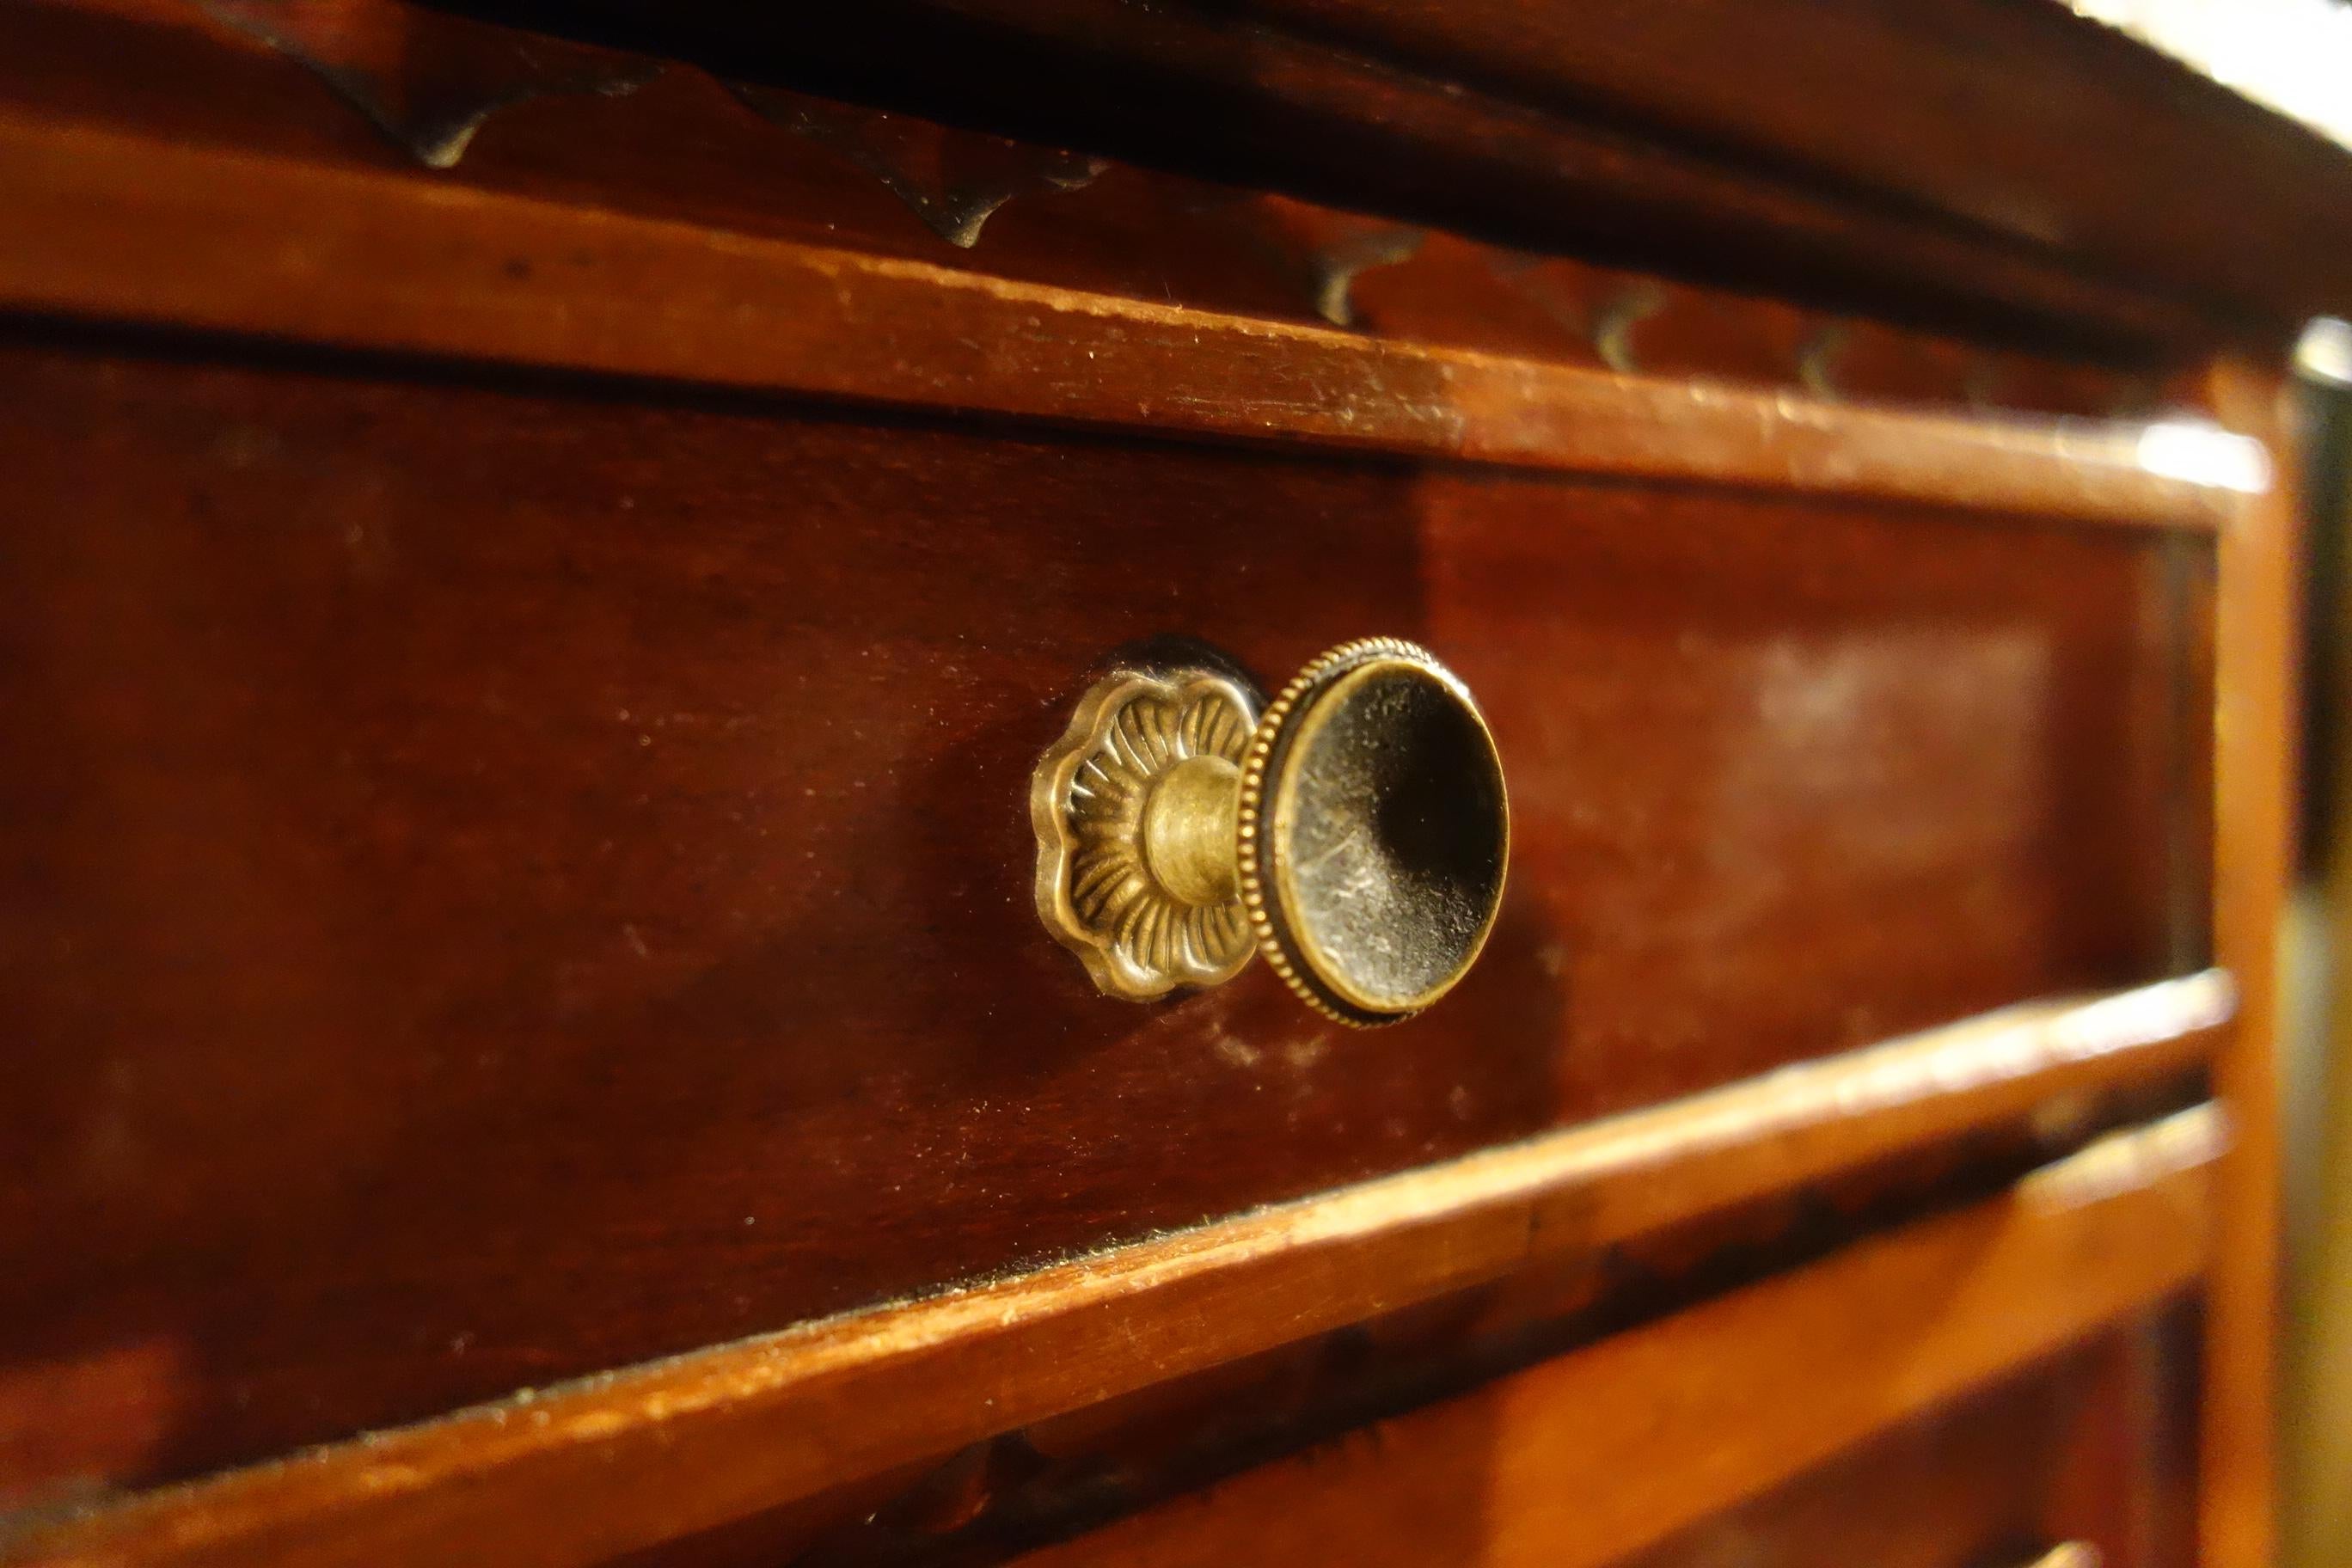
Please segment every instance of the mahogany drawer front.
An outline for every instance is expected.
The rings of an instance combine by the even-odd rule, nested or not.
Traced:
[[[1022,1552],[1024,1568],[1173,1567],[1308,1557],[1365,1568],[1444,1563],[1486,1568],[1798,1568],[1832,1562],[1903,1568],[2024,1568],[2067,1542],[2089,1546],[2111,1568],[2179,1568],[2192,1560],[2189,1502],[2196,1432],[2196,1317],[2179,1294],[2202,1255],[2195,1174],[2177,1172],[2136,1188],[2095,1146],[2024,1182],[2007,1197],[1869,1238],[1825,1258],[1315,1442],[1164,1488],[1145,1506]],[[751,1532],[641,1558],[646,1568],[721,1568]],[[1010,1482],[977,1510],[1018,1522],[1024,1500]],[[824,1546],[775,1552],[770,1527],[771,1560],[828,1562]],[[959,1561],[951,1550],[900,1554],[914,1561]]]
[[[1678,1531],[1656,1545],[1619,1560],[1618,1568],[1803,1568],[1845,1561],[1886,1568],[2182,1568],[2195,1560],[2189,1502],[2193,1465],[2193,1352],[2176,1313],[2122,1327],[2040,1367],[1869,1439],[1829,1463],[1751,1500]]]
[[[29,747],[1,777],[0,987],[26,1047],[0,1131],[8,1156],[6,1340],[27,1390],[120,1390],[92,1469],[121,1480],[181,1474],[1405,1168],[2038,994],[2135,981],[2163,970],[2176,670],[2157,536],[1788,498],[1201,448],[659,396],[342,374],[281,363],[193,363],[20,339],[0,358],[14,517],[0,548],[0,717]],[[1026,774],[1099,658],[1143,637],[1201,637],[1269,675],[1370,631],[1415,637],[1455,664],[1486,708],[1508,773],[1517,837],[1506,915],[1478,970],[1432,1015],[1391,1029],[1350,1033],[1306,1014],[1259,964],[1219,991],[1150,1007],[1099,997],[1031,910]]]
[[[35,0],[0,21],[0,1563],[289,1568],[478,1560],[520,1568],[1464,1563],[1485,1568],[2249,1568],[2273,1557],[2274,931],[2290,866],[2297,442],[2280,396],[2287,336],[2345,289],[2307,241],[2352,164],[2075,16],[1948,18],[1906,41],[1808,21],[1847,89],[1829,120],[1714,52],[1654,51],[1708,4],[1590,59],[1510,47],[1511,12],[1402,32],[1342,0],[1208,7],[921,0],[809,26],[732,6]],[[1367,1001],[1311,963],[1282,853],[1318,693],[1274,703],[1243,773],[1197,758],[1140,817],[1153,878],[1251,903],[1265,952],[1227,984],[1138,1005],[1103,995],[1055,937],[1049,837],[1097,697],[1156,661],[1244,666],[1265,687],[1362,637],[1444,725],[1477,811],[1409,825],[1451,873],[1403,983]],[[2245,222],[2192,257],[2119,192],[2168,145],[2247,197]],[[2036,124],[1915,88],[2011,54],[2063,89]],[[1497,881],[1488,723],[1511,799],[1509,883],[1480,962],[1425,1016],[1357,1032],[1302,1006],[1409,1013],[1482,945]],[[1408,946],[1356,890],[1332,918],[1383,963]],[[1929,177],[1856,185],[1828,120],[1874,151]],[[1395,730],[1352,760],[1421,809]]]
[[[1605,1560],[1605,1568],[2187,1568],[2194,1560],[2189,1505],[2193,1423],[2190,1342],[2179,1311],[2136,1320],[1930,1411],[1873,1434],[1799,1475],[1663,1532],[1653,1544]],[[1453,1449],[1415,1450],[1402,1462],[1465,1483],[1453,1496],[1422,1490],[1416,1480],[1367,1480],[1360,1535],[1343,1524],[1318,1540],[1323,1563],[1482,1565],[1598,1563],[1576,1531],[1576,1497],[1588,1490],[1642,1491],[1643,1477],[1561,1470],[1554,1519],[1537,1528],[1480,1497],[1479,1479],[1512,1468],[1511,1453],[1468,1426]],[[983,1522],[1028,1500],[970,1462],[908,1487],[903,1480],[865,1489],[859,1508],[928,1522],[875,1542],[851,1529],[783,1516],[630,1554],[604,1568],[736,1568],[868,1561],[945,1563],[1002,1558]],[[1290,1489],[1311,1494],[1314,1457],[1274,1460],[1199,1497],[1178,1494],[1158,1514],[1047,1546],[1035,1568],[1282,1561],[1276,1550],[1297,1544],[1276,1520]],[[1371,1499],[1392,1485],[1419,1494],[1426,1506],[1391,1511]],[[1676,1516],[1675,1496],[1661,1487],[1652,1497],[1653,1524]],[[1232,1489],[1254,1489],[1253,1508],[1235,1508],[1224,1500]],[[1195,1511],[1193,1519],[1159,1531],[1155,1519]],[[1150,1457],[1120,1472],[1121,1480],[1151,1468]]]

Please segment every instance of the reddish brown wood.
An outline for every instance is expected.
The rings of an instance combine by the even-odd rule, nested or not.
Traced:
[[[17,114],[342,168],[405,174],[418,184],[523,195],[769,238],[784,238],[1113,296],[1295,321],[1314,321],[1308,248],[1284,244],[1249,193],[1112,164],[1071,189],[1039,188],[1038,169],[1073,170],[1070,156],[844,103],[765,89],[755,96],[680,61],[575,46],[394,0],[289,7],[255,0],[207,8],[190,0],[28,0],[1,19],[0,95]],[[961,193],[1014,189],[967,248],[949,243],[879,176],[895,170],[904,189],[946,205]],[[478,128],[442,168],[425,168],[413,149],[425,130],[478,116]],[[564,77],[636,83],[625,92],[527,93],[532,84]],[[329,87],[329,75],[357,78],[367,113]],[[241,16],[286,41],[274,49],[220,17]]]
[[[2119,522],[2208,529],[2259,476],[2252,447],[2214,431],[2130,425],[1976,420],[1839,405],[1790,395],[1612,374],[1024,284],[919,263],[369,172],[161,142],[142,136],[0,115],[0,184],[19,221],[0,253],[0,306],[353,347],[1205,436],[1257,439],[1633,478],[1689,479]]]
[[[880,1490],[850,1488],[628,1555],[626,1568],[770,1568],[785,1562],[957,1564],[995,1561],[1085,1531],[1545,1358],[1567,1353],[1907,1221],[1990,1195],[2057,1152],[2078,1146],[2085,1131],[2126,1128],[2147,1119],[2109,1113],[2132,1096],[2108,1092],[2084,1115],[2048,1103],[2017,1123],[1905,1149],[1900,1154],[1677,1223],[1601,1251],[1535,1258],[1505,1279],[1442,1297],[978,1442]],[[2184,1463],[2149,1468],[2154,1437],[2180,1436],[2194,1379],[2175,1378],[2147,1401],[2108,1396],[2104,1382],[2063,1434],[2064,1453],[2044,1457],[2050,1536],[2120,1542],[2119,1566],[2138,1541],[2193,1543],[2189,1509],[2144,1510],[2149,1489],[2186,1496],[2193,1471]]]
[[[2118,1328],[2078,1357],[2082,1386],[2060,1414],[2058,1438],[2044,1471],[2037,1535],[2051,1540],[2087,1540],[2098,1547],[2105,1568],[2189,1568],[2198,1560],[2194,1500],[2198,1395],[2193,1302]]]
[[[1831,1563],[1869,1564],[1871,1568],[2023,1568],[2060,1542],[2084,1542],[2097,1549],[2106,1568],[2138,1568],[2178,1562],[2187,1539],[2166,1540],[2140,1528],[2133,1500],[2167,1480],[2153,1448],[2161,1433],[2187,1426],[2193,1409],[2186,1386],[2154,1390],[2164,1402],[2152,1405],[2113,1369],[2136,1358],[2150,1331],[2144,1319],[1958,1403],[1874,1436],[1821,1468],[1621,1561],[1620,1568],[1816,1568]],[[2074,1477],[2090,1468],[2106,1492],[2093,1500],[2074,1497]]]
[[[1876,9],[1813,11],[1807,67],[1840,82],[2098,89],[1973,131],[1931,91],[1885,110],[1876,141],[1726,70],[1770,16],[1680,0],[1583,52],[1585,18],[1265,0],[1251,21],[1082,0],[958,0],[797,18],[793,69],[842,91],[896,17],[950,18],[890,62],[889,101],[1151,153],[1131,75],[1065,71],[1067,54],[1199,79],[1272,116],[1190,115],[1173,163],[1394,205],[1377,216],[1213,186],[377,0],[34,0],[0,17],[0,402],[1,1000],[16,1066],[0,1121],[0,1501],[17,1527],[106,1495],[681,1350],[660,1363],[82,1513],[16,1546],[43,1560],[565,1562],[863,1499],[947,1542],[1014,1468],[1197,1378],[1287,1366],[1314,1334],[1429,1366],[1465,1295],[1575,1296],[1599,1269],[1675,1272],[1811,1209],[1861,1230],[1888,1168],[1960,1170],[1962,1134],[2032,1117],[2048,1148],[2193,1068],[2230,1003],[2221,974],[1828,1055],[2007,1002],[2197,965],[2209,841],[2220,955],[2250,976],[2248,1020],[2215,1075],[2244,1143],[2220,1170],[2202,1531],[2223,1568],[2269,1556],[2270,936],[2280,886],[2289,490],[2263,489],[2254,444],[2182,426],[1970,418],[1960,403],[2100,412],[2180,387],[2181,357],[2341,286],[2343,168],[2208,95],[2122,104],[2150,67],[2011,5],[1979,36],[2019,68],[1927,57]],[[1273,675],[1337,638],[1385,630],[1436,643],[1487,702],[1519,805],[1519,876],[1487,963],[1439,1015],[1377,1037],[1318,1032],[1265,978],[1148,1011],[1100,1001],[1029,918],[1023,778],[1097,659],[1132,638],[1200,635]],[[1384,1432],[1434,1433],[1423,1468],[1282,1467],[1069,1548],[1232,1558],[1234,1542],[1552,1559],[1646,1542],[2192,1277],[2210,1114],[2068,1165],[2014,1203],[1884,1241],[1549,1367]],[[2162,1568],[2177,1365],[2126,1338],[2085,1363],[2090,1413],[2049,1440],[2040,1521],[2108,1542],[2116,1568]],[[1755,283],[1809,301],[1768,301],[1399,226],[1413,211]],[[1966,1467],[1882,1547],[1955,1545],[1990,1505]],[[2251,193],[2242,223],[2190,234],[2140,198],[2186,177]],[[1558,1477],[1632,1452],[1638,1479],[1564,1534]],[[1989,352],[2022,321],[2161,376]],[[2283,451],[2265,377],[2228,370],[2210,403]],[[2219,833],[2196,795],[2211,732],[2188,708],[2219,664]],[[1842,316],[1855,304],[1933,311],[1949,338]],[[1314,32],[1419,62],[1338,58]],[[2221,612],[2200,581],[2219,530]]]
[[[1759,5],[1696,0],[1634,6],[1296,0],[1140,7],[1107,0],[898,0],[824,13],[724,0],[595,0],[578,12],[621,17],[731,67],[827,79],[1053,138],[1083,130],[1146,162],[1234,171],[1370,210],[1418,212],[1450,228],[1512,232],[1570,250],[1633,249],[1654,266],[1744,277],[1787,295],[1856,292],[2030,324],[2041,338],[2086,331],[2183,339],[2184,320],[2286,337],[2302,316],[2352,305],[2346,221],[2352,163],[2313,134],[2048,4]],[[2190,192],[2225,193],[2231,222],[2217,225]]]
[[[1430,72],[1477,81],[1504,93],[1755,162],[1771,161],[1786,175],[1895,204],[1916,204],[1969,226],[2219,300],[2264,298],[2283,319],[2352,307],[2352,275],[2342,260],[2352,241],[2352,159],[2314,133],[2046,0],[2023,5],[1963,0],[1888,6],[1875,0],[1676,1],[1626,6],[1514,4],[1512,0],[1247,0],[1184,9],[1238,11]],[[1058,17],[1064,8],[1026,0],[950,0],[950,6]],[[2182,192],[2227,191],[2232,223],[2214,226]],[[2274,257],[2259,282],[2245,270],[2255,253]]]
[[[1166,305],[1295,322],[1330,321],[1381,336],[1592,365],[1600,321],[1630,291],[1644,300],[1631,362],[1644,372],[1796,385],[1805,348],[1836,320],[1819,311],[1412,229],[1397,223],[951,129],[923,120],[716,79],[688,65],[572,44],[388,0],[292,7],[260,0],[27,0],[0,16],[0,98],[20,113],[342,167],[405,171],[418,182],[528,195]],[[1851,395],[2101,416],[2125,411],[2134,382],[2115,372],[1932,340],[1881,323],[1851,328],[1872,340],[1874,373],[1843,378]]]
[[[1864,1447],[1763,1497],[1688,1527],[1657,1546],[1622,1559],[1625,1568],[1817,1568],[1825,1563],[1867,1563],[1872,1568],[2030,1568],[2047,1542],[2036,1531],[2035,1508],[2055,1437],[2053,1405],[2081,1393],[2081,1379],[2069,1364],[2055,1374],[2038,1373],[1867,1440]]]
[[[1597,1125],[950,1296],[656,1363],[147,1497],[21,1536],[9,1561],[356,1563],[491,1549],[513,1563],[574,1564],[766,1511],[838,1509],[844,1489],[878,1483],[877,1504],[907,1490],[910,1470],[1007,1431],[1023,1431],[1048,1455],[1072,1442],[1108,1404],[1354,1322],[1397,1342],[1400,1310],[1493,1280],[1556,1313],[1566,1279],[1548,1264],[1591,1265],[1591,1249],[1640,1230],[2008,1116],[2068,1089],[2148,1068],[2189,1042],[2146,1032],[2180,1026],[2218,998],[2210,976],[2092,1005],[1967,1026]],[[2102,1263],[2113,1229],[2144,1230],[2105,1212],[2116,1194],[2210,1154],[2216,1119],[2203,1113],[2070,1163],[2029,1190],[2062,1215],[2073,1260],[2038,1286],[2086,1310],[2193,1244],[2177,1211],[2113,1279]],[[2031,1333],[2033,1317],[1990,1288],[1985,1333]]]
[[[2090,1150],[2004,1201],[1912,1227],[1536,1368],[1022,1559],[1044,1568],[1118,1563],[1149,1568],[1249,1561],[1333,1560],[1360,1564],[1601,1564],[1658,1542],[2101,1325],[2141,1310],[2191,1280],[2202,1261],[2208,1118]]]
[[[2248,977],[2246,1032],[2216,1059],[2212,1082],[2238,1129],[2239,1143],[2216,1177],[2234,1222],[2218,1237],[2206,1325],[2200,1560],[2216,1568],[2265,1568],[2276,1559],[2277,1323],[2280,1311],[2280,1162],[2276,1058],[2280,1016],[2278,941],[2292,870],[2294,803],[2300,502],[2294,475],[2283,470],[2275,489],[2249,501],[2221,541],[2216,623],[2213,927],[2216,953]],[[2264,438],[2281,454],[2294,449],[2283,377],[2253,365],[2229,363],[2216,367],[2210,388],[2216,411],[2234,427]]]
[[[22,1364],[155,1343],[181,1373],[171,1429],[122,1479],[175,1474],[1425,1162],[2029,997],[2162,972],[2166,680],[2146,535],[2022,529],[1697,490],[1646,490],[818,418],[751,409],[155,361],[18,344],[0,363],[16,416],[0,435],[15,510],[0,551],[0,721],[26,744],[0,781],[0,984],[26,1046],[6,1117],[7,1344]],[[1145,1009],[1101,998],[1034,921],[1025,778],[1096,660],[1131,639],[1181,631],[1273,672],[1374,630],[1424,638],[1481,694],[1507,759],[1517,816],[1513,899],[1477,975],[1428,1019],[1369,1035],[1323,1029],[1261,971],[1192,1002]]]

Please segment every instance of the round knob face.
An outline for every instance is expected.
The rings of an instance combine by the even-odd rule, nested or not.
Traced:
[[[1244,762],[1238,826],[1241,888],[1262,952],[1301,996],[1343,1022],[1364,1025],[1395,1021],[1423,1010],[1448,992],[1477,958],[1499,910],[1508,854],[1508,815],[1500,761],[1488,729],[1465,686],[1423,649],[1394,639],[1375,639],[1339,647],[1310,664],[1264,715]]]

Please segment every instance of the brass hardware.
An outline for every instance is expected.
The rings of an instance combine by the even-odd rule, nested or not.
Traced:
[[[1233,680],[1212,671],[1191,669],[1161,674],[1126,670],[1100,681],[1083,697],[1064,738],[1041,760],[1033,780],[1032,816],[1040,847],[1036,891],[1039,912],[1048,929],[1080,955],[1099,988],[1114,995],[1148,1000],[1181,985],[1213,985],[1236,973],[1251,955],[1253,939],[1237,892],[1214,900],[1187,897],[1200,890],[1202,874],[1191,856],[1198,828],[1160,819],[1200,797],[1185,763],[1223,763],[1235,777],[1257,716],[1255,700]]]
[[[1444,996],[1476,960],[1498,912],[1508,853],[1507,802],[1495,742],[1466,688],[1426,650],[1393,638],[1347,643],[1313,660],[1264,711],[1234,678],[1204,668],[1116,671],[1086,692],[1064,737],[1042,758],[1033,780],[1032,816],[1039,844],[1036,900],[1045,927],[1079,954],[1104,992],[1139,1000],[1230,979],[1257,948],[1302,1000],[1339,1022],[1364,1026],[1408,1018]]]

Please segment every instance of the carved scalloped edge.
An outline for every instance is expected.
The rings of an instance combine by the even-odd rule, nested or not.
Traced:
[[[641,56],[618,57],[611,66],[537,81],[518,80],[450,111],[421,117],[403,114],[385,102],[367,72],[322,57],[250,0],[188,0],[222,27],[270,47],[312,72],[343,102],[422,165],[440,171],[457,166],[484,122],[506,108],[550,96],[626,97],[647,85],[675,63]],[[761,102],[759,85],[713,77],[725,90],[767,121],[826,146],[889,190],[946,244],[970,249],[992,215],[1008,202],[1029,195],[1080,190],[1114,165],[1105,159],[1021,142],[1039,162],[1030,175],[935,189],[840,127],[816,124],[779,101]],[[1630,343],[1631,328],[1652,315],[1673,313],[1694,290],[1642,279],[1596,300],[1587,310],[1572,308],[1533,284],[1531,266],[1574,258],[1482,247],[1502,289],[1587,339],[1600,363],[1622,374],[1706,374],[1703,369],[1660,373],[1640,363]],[[1940,375],[1944,396],[1964,406],[2067,415],[2144,416],[2160,401],[2161,384],[2110,367],[2048,362],[2041,368],[2095,378],[2105,390],[2076,396],[2013,397],[2004,391],[2000,354],[1982,343],[1961,342],[1971,362],[1962,374]],[[1340,325],[1356,324],[1351,288],[1360,274],[1374,268],[1409,267],[1421,257],[1424,231],[1392,225],[1311,252],[1306,301],[1320,319]],[[1743,384],[1796,386],[1837,401],[1879,401],[1868,389],[1852,393],[1841,385],[1836,364],[1853,321],[1814,311],[1815,324],[1778,378],[1733,374]],[[461,21],[526,43],[541,36],[499,21],[457,17],[386,0],[384,5],[445,24]],[[1874,321],[1869,325],[1894,334],[1894,350],[1919,360],[1928,343],[1909,331]],[[1753,302],[1749,295],[1706,289],[1706,298]],[[1213,192],[1220,205],[1246,201],[1248,192]]]
[[[625,97],[651,83],[665,68],[662,60],[632,56],[544,79],[518,79],[488,91],[460,110],[440,115],[415,117],[397,113],[383,99],[370,74],[345,62],[324,58],[299,37],[275,24],[264,9],[233,0],[195,0],[201,9],[219,24],[263,44],[306,68],[385,137],[424,166],[436,170],[454,169],[484,123],[502,110],[540,98],[573,95]],[[530,37],[517,30],[499,28],[520,40]]]
[[[1415,258],[1426,237],[1423,229],[1407,226],[1393,226],[1351,237],[1318,251],[1311,259],[1315,277],[1315,303],[1318,315],[1334,326],[1349,327],[1356,321],[1351,289],[1360,274],[1377,268],[1402,265]]]
[[[866,174],[899,200],[940,239],[962,250],[975,247],[988,220],[1008,202],[1024,195],[1070,192],[1085,188],[1111,166],[1107,159],[1063,150],[991,138],[1028,155],[1034,165],[1021,172],[973,184],[940,184],[935,189],[864,137],[858,119],[799,94],[787,93],[755,83],[724,79],[722,85],[739,101],[769,122],[819,145]],[[872,122],[903,118],[867,109],[861,113]],[[981,133],[951,131],[948,134],[975,137]]]
[[[1063,736],[1043,755],[1033,776],[1031,807],[1039,848],[1034,897],[1042,923],[1083,961],[1098,989],[1108,994],[1144,1002],[1182,987],[1220,984],[1245,966],[1255,949],[1238,900],[1197,911],[1203,942],[1173,943],[1163,958],[1134,951],[1148,921],[1136,907],[1156,892],[1136,846],[1125,843],[1120,830],[1099,835],[1090,848],[1104,862],[1091,872],[1080,863],[1088,847],[1072,804],[1087,770],[1138,806],[1157,772],[1119,725],[1139,701],[1166,702],[1179,710],[1169,734],[1175,760],[1206,752],[1238,763],[1257,721],[1251,695],[1234,680],[1206,668],[1183,668],[1159,672],[1120,671],[1097,682],[1082,697]],[[1227,707],[1234,716],[1230,733],[1210,721],[1192,722],[1193,715],[1211,704]],[[1080,882],[1097,884],[1098,909],[1081,908]]]

